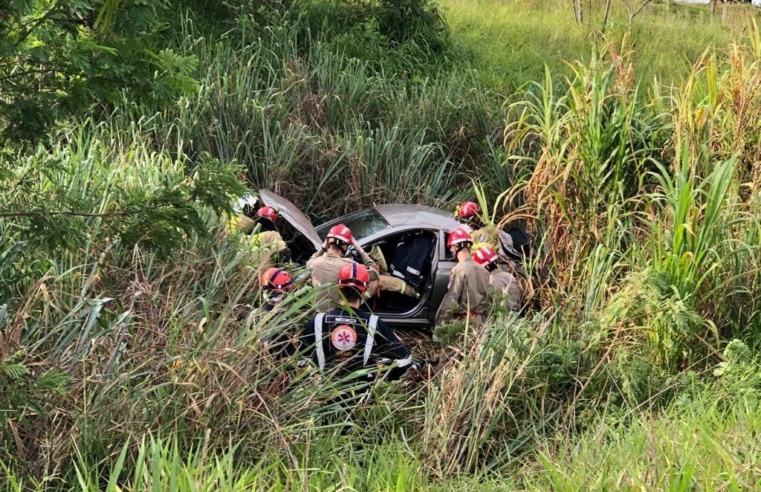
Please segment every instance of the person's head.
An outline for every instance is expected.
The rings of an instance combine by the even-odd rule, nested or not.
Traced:
[[[474,252],[473,257],[475,262],[484,267],[491,272],[497,268],[498,256],[495,250],[491,248],[485,247],[480,247]]]
[[[473,243],[469,233],[463,229],[457,229],[457,230],[450,232],[447,241],[447,246],[453,255],[459,259],[462,253],[467,252],[467,255],[470,255],[470,249]]]
[[[340,250],[341,254],[345,254],[348,248],[353,242],[353,237],[349,228],[343,224],[338,224],[330,229],[326,237],[326,242],[329,248],[333,248]]]
[[[260,277],[260,285],[264,299],[268,304],[277,304],[282,300],[286,292],[292,289],[292,276],[285,270],[273,267],[266,270]]]
[[[481,210],[478,204],[472,201],[463,201],[458,208],[457,212],[455,213],[455,217],[461,222],[473,226],[481,226],[481,221],[480,216]]]
[[[345,264],[338,273],[337,284],[343,295],[348,303],[356,307],[361,301],[363,293],[367,290],[370,282],[370,278],[368,270],[362,265],[354,262]]]
[[[255,218],[257,224],[261,224],[263,230],[276,230],[275,224],[278,218],[278,214],[277,210],[269,206],[265,206],[260,208],[256,211]]]

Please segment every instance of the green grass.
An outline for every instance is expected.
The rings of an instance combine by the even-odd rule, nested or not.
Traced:
[[[571,3],[552,0],[517,1],[513,0],[439,0],[439,4],[457,40],[473,58],[473,64],[485,86],[507,94],[526,84],[542,79],[545,64],[556,75],[570,75],[566,61],[588,61],[592,46],[600,37],[602,3],[596,7],[593,15],[580,27],[574,20]],[[744,15],[754,9],[734,9],[727,25],[710,22],[710,14],[707,6],[655,4],[646,9],[630,24],[624,7],[615,2],[608,24],[607,37],[617,47],[626,36],[628,49],[632,49],[634,66],[638,79],[649,83],[656,77],[666,84],[683,81],[696,61],[708,46],[725,47],[745,26]]]
[[[583,483],[585,490],[658,490],[680,491],[695,490],[751,490],[759,487],[757,461],[761,452],[761,442],[758,438],[761,427],[761,419],[756,409],[758,402],[756,396],[732,395],[730,402],[722,402],[718,394],[706,393],[695,398],[680,401],[664,412],[638,414],[624,423],[607,423],[603,420],[591,430],[571,441],[550,441],[540,455],[539,464],[527,468],[527,488],[531,490],[573,490]]]
[[[632,39],[633,52],[615,56],[616,40],[593,48],[577,28],[562,29],[561,11],[544,4],[478,4],[472,9],[452,3],[473,18],[471,28],[455,22],[456,36],[470,32],[475,65],[434,65],[410,77],[407,58],[383,72],[383,59],[393,55],[378,38],[349,30],[337,38],[321,38],[290,17],[272,28],[247,25],[213,41],[196,37],[189,22],[182,50],[197,54],[201,64],[199,92],[163,109],[135,103],[115,109],[106,121],[63,122],[52,143],[20,158],[0,157],[0,204],[10,213],[44,207],[80,212],[75,217],[0,217],[0,488],[64,490],[242,490],[453,490],[614,488],[699,489],[752,488],[759,421],[754,412],[761,390],[759,362],[761,211],[761,37],[753,27],[734,48],[711,51],[689,72],[671,64],[677,55],[663,53],[663,78],[672,77],[677,89],[636,86],[630,76],[666,34],[656,21]],[[499,193],[510,219],[522,220],[539,241],[531,313],[492,316],[484,329],[448,349],[448,365],[424,385],[375,384],[371,401],[357,402],[351,419],[336,418],[338,384],[267,352],[265,341],[289,327],[304,325],[315,293],[302,286],[272,315],[258,312],[260,258],[222,230],[225,222],[213,200],[198,200],[215,169],[279,191],[321,219],[375,202],[400,201],[441,205],[475,193],[489,205]],[[192,217],[201,227],[182,227],[170,216],[140,229],[144,212],[115,220],[98,214],[165,192],[185,207],[166,211]],[[510,59],[499,56],[504,46],[479,29],[499,34],[507,21],[534,27],[533,38],[506,31],[520,47]],[[503,107],[486,86],[515,88],[528,80],[538,81]],[[700,9],[671,7],[662,23],[685,27]],[[346,56],[341,46],[370,42],[368,57]],[[587,63],[555,63],[545,72],[544,60],[565,57],[564,50]],[[495,63],[477,74],[471,69],[488,59]],[[213,196],[225,202],[233,185]],[[709,38],[694,33],[695,47]],[[538,56],[524,63],[527,50]]]
[[[581,483],[587,490],[666,490],[678,492],[692,490],[749,490],[758,487],[757,461],[761,453],[761,419],[757,413],[758,394],[745,392],[727,392],[718,386],[686,393],[668,408],[660,412],[638,411],[621,420],[611,415],[603,415],[591,429],[570,440],[560,436],[550,436],[531,454],[516,462],[505,476],[486,475],[477,480],[463,476],[451,476],[442,481],[426,477],[427,456],[410,453],[409,442],[400,436],[390,436],[382,443],[364,442],[348,436],[320,439],[319,434],[296,437],[291,452],[286,454],[266,453],[256,462],[240,458],[239,443],[225,450],[210,448],[203,439],[189,449],[182,447],[170,434],[159,437],[141,435],[124,442],[112,441],[113,451],[99,462],[80,451],[73,464],[76,471],[67,485],[51,477],[42,482],[26,479],[15,470],[0,462],[5,475],[1,490],[106,490],[110,491],[171,490],[357,490],[380,491],[436,490],[577,490]]]

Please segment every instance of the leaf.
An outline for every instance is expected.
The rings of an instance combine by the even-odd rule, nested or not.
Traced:
[[[40,374],[36,381],[36,385],[41,389],[51,391],[62,396],[66,394],[66,386],[70,380],[70,376],[58,369],[53,368]]]
[[[30,373],[29,369],[23,364],[9,364],[5,362],[0,362],[0,372],[6,376],[11,380],[17,380],[26,375]]]

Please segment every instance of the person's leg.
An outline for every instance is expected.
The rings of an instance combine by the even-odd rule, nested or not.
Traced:
[[[408,284],[402,279],[389,275],[380,275],[379,278],[380,290],[385,291],[398,292],[411,297],[416,297],[417,293],[413,287]]]

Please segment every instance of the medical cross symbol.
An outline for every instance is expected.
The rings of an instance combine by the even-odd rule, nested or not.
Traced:
[[[332,345],[339,351],[346,351],[351,349],[356,345],[357,339],[356,333],[352,327],[347,325],[340,325],[332,330],[330,337]]]
[[[341,342],[347,342],[351,340],[351,336],[347,333],[340,333],[337,335],[337,339]]]

